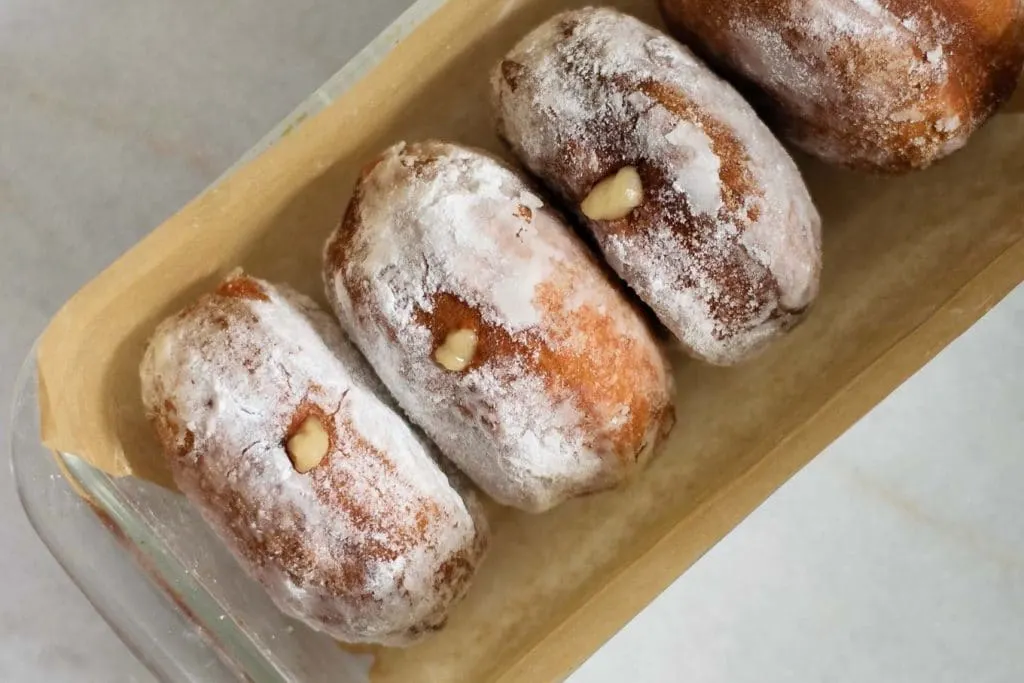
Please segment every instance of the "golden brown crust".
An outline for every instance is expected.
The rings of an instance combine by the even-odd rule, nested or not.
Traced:
[[[213,292],[160,326],[149,346],[141,369],[144,401],[169,458],[175,481],[244,565],[284,611],[344,641],[401,645],[443,624],[451,604],[464,594],[470,577],[486,546],[486,524],[471,497],[464,501],[433,460],[425,443],[380,399],[375,378],[329,317],[300,295],[242,275],[233,275]],[[285,445],[309,418],[315,418],[329,437],[327,455],[307,472],[294,469]]]
[[[224,298],[249,299],[261,301],[269,301],[266,291],[260,283],[253,278],[240,273],[239,275],[227,278],[219,285],[216,291],[216,295]]]
[[[755,97],[771,122],[792,142],[825,160],[865,170],[900,172],[927,166],[957,149],[1011,96],[1024,65],[1024,5],[1017,0],[879,0],[863,4],[850,0],[660,0],[663,14],[675,34],[706,56],[764,91]]]
[[[589,306],[565,313],[565,291],[554,283],[541,286],[537,294],[538,305],[546,311],[549,334],[528,331],[511,334],[502,326],[487,322],[480,311],[452,294],[446,293],[434,296],[430,311],[417,310],[416,322],[429,329],[432,336],[432,355],[453,330],[470,329],[475,331],[479,341],[474,357],[464,373],[491,363],[520,362],[525,368],[543,379],[546,390],[553,396],[566,397],[577,406],[582,418],[583,446],[588,449],[599,449],[610,444],[609,452],[620,461],[621,468],[630,470],[647,445],[651,425],[664,425],[657,433],[658,441],[668,433],[675,421],[674,408],[665,400],[666,392],[652,394],[636,387],[657,386],[664,381],[664,365],[661,358],[622,334],[614,321],[619,311],[597,311]],[[626,417],[618,426],[608,430],[606,406],[610,404],[623,406]],[[584,336],[590,341],[584,351],[564,343],[572,335]],[[573,496],[595,492],[594,482],[582,482],[568,493]],[[618,482],[612,477],[601,488],[613,487]],[[392,336],[398,331],[382,320]],[[456,403],[456,409],[469,409],[467,405]],[[622,373],[622,367],[629,367],[634,372]]]
[[[820,263],[819,219],[797,169],[787,154],[739,96],[674,41],[632,18],[608,9],[589,9],[560,14],[528,35],[496,68],[493,77],[499,132],[519,158],[572,206],[579,208],[598,184],[627,167],[635,170],[643,185],[643,201],[624,217],[585,221],[610,264],[694,356],[718,364],[732,364],[755,354],[771,339],[797,323],[816,294]]]
[[[667,432],[674,421],[666,363],[637,310],[611,283],[582,243],[516,174],[488,155],[452,145],[431,142],[389,149],[360,181],[342,224],[325,249],[325,274],[329,295],[344,325],[408,413],[456,463],[499,501],[536,512],[568,498],[608,488],[620,482]],[[453,332],[474,332],[476,350],[465,366],[454,372],[440,368],[434,357]]]

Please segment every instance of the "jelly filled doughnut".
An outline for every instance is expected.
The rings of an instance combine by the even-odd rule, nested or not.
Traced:
[[[439,142],[392,146],[362,175],[343,222],[324,250],[327,292],[345,328],[409,416],[437,443],[443,453],[498,502],[533,512],[542,512],[569,498],[614,487],[646,461],[673,424],[672,383],[666,362],[640,314],[612,283],[581,241],[515,172],[484,153]]]
[[[764,111],[785,137],[804,150],[829,162],[873,171],[898,172],[922,168],[962,147],[973,133],[1011,96],[1024,64],[1024,3],[1014,0],[660,0],[668,24],[685,41],[764,91]]]
[[[681,45],[640,21],[611,9],[587,9],[560,14],[530,33],[499,63],[492,78],[500,134],[524,163],[580,213],[610,264],[694,357],[727,366],[748,358],[800,320],[817,294],[821,264],[820,219],[801,177],[789,155],[740,96]]]
[[[336,323],[310,300],[290,290],[239,274],[231,276],[215,291],[159,326],[140,365],[143,399],[168,458],[175,481],[248,572],[263,585],[282,611],[344,642],[403,645],[444,624],[450,606],[463,595],[486,546],[487,527],[474,499],[460,495],[439,468],[424,442],[379,395],[380,385],[358,353],[345,341]]]

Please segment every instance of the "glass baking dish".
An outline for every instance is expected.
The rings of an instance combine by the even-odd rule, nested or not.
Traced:
[[[362,683],[368,680],[370,657],[342,650],[334,641],[281,614],[258,585],[249,579],[182,496],[134,477],[111,477],[70,453],[52,453],[41,444],[34,348],[21,370],[15,387],[9,434],[12,466],[18,494],[31,524],[62,567],[129,648],[159,679],[167,681],[216,683],[241,680],[257,683]],[[447,0],[419,0],[270,132],[226,172],[225,176],[267,149],[310,116],[320,111],[369,71],[399,42]]]
[[[874,231],[857,231],[858,220],[840,221],[836,251],[861,249],[866,256],[848,268],[831,304],[844,316],[846,331],[859,320],[864,337],[841,340],[835,334],[836,355],[810,353],[824,377],[805,398],[789,375],[767,373],[781,383],[782,409],[763,411],[771,419],[757,420],[752,403],[742,411],[747,427],[724,423],[700,442],[711,453],[724,453],[719,444],[731,443],[730,457],[721,468],[694,464],[664,470],[672,479],[646,478],[651,484],[624,516],[606,515],[613,522],[590,536],[589,553],[563,551],[589,517],[567,515],[559,525],[537,529],[507,518],[502,569],[530,564],[515,596],[522,611],[497,612],[485,601],[460,635],[490,633],[489,647],[474,648],[453,638],[439,646],[444,664],[467,662],[479,672],[500,659],[502,680],[532,683],[565,675],[792,474],[1019,282],[1024,224],[1007,218],[986,231],[976,230],[977,212],[972,209],[964,220],[944,221],[940,214],[972,199],[980,183],[1019,168],[1016,142],[986,160],[982,144],[972,158],[984,166],[977,182],[958,183],[948,202],[939,201],[893,230],[896,249],[879,249]],[[11,446],[17,489],[30,520],[51,551],[119,635],[159,678],[170,681],[286,681],[366,683],[370,657],[349,651],[279,614],[259,587],[251,583],[182,497],[133,477],[112,478],[69,453],[54,454],[40,444],[36,355],[32,352],[16,385]],[[435,98],[442,106],[431,114],[449,133],[472,127],[463,107],[481,93],[469,88],[452,99],[403,91],[409,81],[438,74],[422,67],[426,53],[447,50],[459,58],[441,64],[457,77],[477,68],[476,53],[455,50],[460,32],[489,47],[494,30],[523,29],[551,8],[550,0],[463,1],[421,0],[282,122],[237,163],[246,163],[342,94],[358,95],[354,111],[373,118],[378,97],[419,117]],[[877,197],[873,210],[853,217],[882,217],[882,210],[903,218],[899,205],[908,197],[936,197],[943,171],[921,186],[880,190],[869,180],[835,183],[841,172],[815,173],[818,188],[851,193],[861,210]],[[379,656],[377,673],[391,680],[480,680],[480,676],[432,676],[420,659],[389,651]],[[395,54],[408,47],[405,66],[377,80],[362,77],[444,4],[442,31],[421,30]],[[517,552],[520,532],[557,567],[581,567],[600,558],[588,581],[573,582],[557,571],[540,581],[548,567],[533,554]],[[998,202],[981,202],[991,214],[1018,197],[1020,183],[1007,183],[1012,192]],[[565,600],[549,614],[529,614],[555,593]],[[739,375],[731,375],[718,395],[747,386]],[[310,139],[298,135],[273,151],[285,154]],[[620,0],[620,4],[654,13],[648,0]],[[838,305],[842,291],[860,297],[860,306]],[[699,488],[702,495],[682,496],[661,512],[660,502]],[[867,273],[875,284],[868,297],[858,285]],[[561,534],[562,543],[541,547],[553,530]],[[92,405],[63,406],[69,414],[84,414]],[[686,375],[696,385],[711,378],[695,370]],[[74,376],[65,372],[48,386],[57,387]],[[1015,129],[1011,140],[1024,144],[1024,129]],[[508,583],[503,590],[479,591],[484,596],[508,594]],[[561,584],[581,586],[580,590],[556,593]],[[819,335],[832,322],[818,317]],[[506,617],[505,631],[492,625]],[[582,0],[563,0],[557,5],[574,5]]]

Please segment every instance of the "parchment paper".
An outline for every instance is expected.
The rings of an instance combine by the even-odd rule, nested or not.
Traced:
[[[825,268],[822,295],[806,324],[760,359],[737,369],[714,369],[676,356],[679,424],[670,443],[648,472],[626,490],[577,501],[539,518],[496,509],[494,548],[467,601],[457,609],[447,630],[410,650],[379,651],[375,680],[514,681],[536,683],[564,676],[788,477],[1024,279],[1024,115],[1006,113],[982,130],[966,150],[926,172],[899,178],[874,178],[800,160],[825,221]],[[52,449],[76,454],[112,474],[132,474],[169,486],[168,474],[141,408],[136,370],[147,338],[160,320],[179,309],[239,264],[259,277],[288,282],[321,300],[320,247],[341,216],[357,172],[375,153],[398,139],[447,138],[500,152],[488,111],[488,68],[526,31],[553,13],[582,2],[539,0],[452,0],[392,52],[385,62],[332,106],[177,214],[77,294],[57,315],[40,341],[38,356],[43,441]],[[659,23],[651,0],[624,0],[615,4],[653,23]]]

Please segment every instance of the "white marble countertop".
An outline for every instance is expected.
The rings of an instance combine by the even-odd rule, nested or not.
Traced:
[[[570,679],[572,683],[842,683],[1020,683],[1024,678],[1024,366],[1024,285],[808,465],[669,588]]]
[[[905,681],[915,683],[1016,683],[1024,676],[1024,498],[1024,288],[1015,294],[796,477],[626,628],[572,678],[573,683],[612,681],[722,683]],[[0,405],[5,411],[19,363],[48,319],[71,293],[202,189],[408,5],[408,0],[296,0],[286,3],[180,0],[93,1],[7,0],[0,4],[0,371]],[[7,467],[0,468],[0,577],[0,681],[151,681],[151,677],[108,628],[34,536],[18,506]]]

